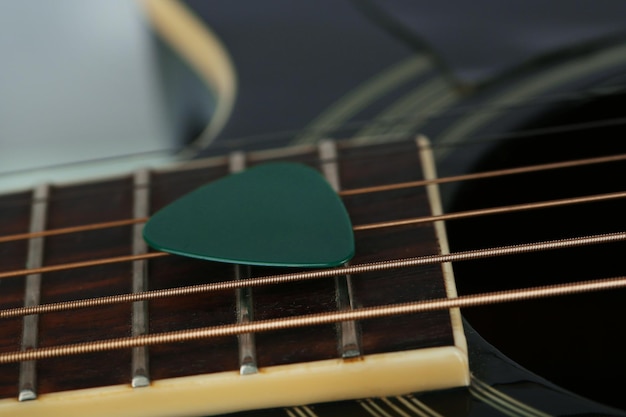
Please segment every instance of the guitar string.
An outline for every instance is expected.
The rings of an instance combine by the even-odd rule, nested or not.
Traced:
[[[553,134],[566,132],[572,130],[590,129],[604,127],[626,124],[626,118],[620,118],[588,123],[567,125],[548,128],[537,129],[514,132],[507,134],[502,134],[495,136],[485,136],[480,138],[469,139],[462,144],[431,144],[432,149],[439,149],[449,147],[467,147],[478,144],[495,142],[504,139],[509,139],[530,136],[536,136],[544,134]],[[105,185],[94,191],[88,191],[82,190],[74,195],[66,195],[62,197],[46,197],[43,201],[49,202],[80,197],[82,198],[107,192],[115,187],[111,185]],[[0,207],[16,206],[19,205],[36,203],[40,200],[34,200],[30,197],[21,196],[0,201]],[[383,156],[380,152],[371,157],[379,157]],[[170,183],[174,184],[184,181],[181,179]],[[134,189],[142,186],[133,186],[129,185],[128,187]],[[318,158],[311,156],[311,160],[318,160]],[[116,186],[114,190],[119,191],[119,186]],[[225,159],[222,157],[212,157],[214,158]],[[203,173],[199,173],[198,176],[203,176]],[[183,168],[190,162],[180,167]]]
[[[617,162],[626,160],[626,154],[614,155],[543,164],[475,173],[444,177],[428,180],[410,181],[376,186],[364,187],[339,191],[338,194],[343,197],[347,197],[364,194],[392,191],[410,188],[414,188],[436,184],[440,184],[490,178],[560,169],[579,167],[590,165]],[[23,233],[0,236],[0,243],[40,237],[47,237],[73,233],[133,225],[146,222],[148,217],[125,219],[115,221],[95,223],[83,225],[47,230],[35,233]]]
[[[156,254],[155,253],[155,255],[156,255]]]
[[[437,149],[453,147],[467,147],[483,143],[491,143],[506,139],[522,138],[531,136],[550,135],[572,131],[577,131],[585,129],[592,129],[622,125],[626,124],[626,118],[615,118],[591,122],[563,125],[544,128],[520,130],[504,134],[489,136],[488,135],[469,138],[461,144],[431,144],[432,149]],[[30,204],[34,201],[29,197],[17,196],[11,199],[0,201],[0,207],[10,206],[24,204]],[[56,201],[62,199],[58,197],[47,197],[45,201]],[[83,190],[80,193],[81,198],[90,193]],[[100,194],[106,190],[100,189],[91,193],[96,194]],[[0,173],[0,176],[10,175],[11,171],[6,173]],[[75,196],[68,195],[61,198],[74,198]],[[398,138],[406,138],[406,134],[401,134]],[[213,157],[221,159],[224,155]],[[387,138],[386,134],[381,137]],[[111,187],[102,187],[106,189]],[[317,158],[311,157],[312,160]],[[378,157],[381,157],[379,152]],[[130,184],[129,187],[134,187]]]
[[[437,178],[430,180],[409,181],[400,183],[366,187],[348,190],[340,191],[341,196],[349,196],[369,193],[380,192],[438,184],[442,184],[472,180],[503,177],[509,175],[513,175],[568,168],[597,164],[602,164],[626,160],[626,154],[619,154],[601,157],[581,159],[554,163],[540,164],[528,166],[474,173],[452,176]]]
[[[454,116],[458,117],[471,113],[519,110],[529,107],[533,108],[540,104],[569,104],[604,97],[609,97],[624,93],[625,84],[614,84],[580,90],[575,92],[555,93],[540,95],[521,102],[491,103],[482,103],[457,106],[440,111],[424,112],[423,119],[434,119]],[[325,126],[253,136],[238,138],[229,138],[218,145],[244,147],[252,143],[257,144],[259,137],[273,138],[278,137],[290,137],[306,131],[324,130],[353,129],[372,124],[372,120],[358,120],[335,126]],[[79,164],[90,163],[119,158],[141,156],[153,154],[170,154],[179,150],[174,148],[166,148],[142,153],[122,155],[118,157],[98,158],[78,162]],[[384,124],[401,122],[404,118],[398,117],[373,122],[376,124]],[[1,172],[0,177],[17,174],[21,172],[32,171],[32,169],[24,170],[18,170]],[[61,164],[41,168],[59,168],[72,165],[77,163]]]
[[[459,296],[454,298],[442,298],[381,306],[365,307],[347,310],[261,320],[244,323],[237,323],[159,333],[91,341],[72,344],[48,346],[22,351],[0,353],[0,364],[34,360],[139,347],[231,336],[248,333],[258,333],[279,330],[333,324],[344,321],[364,320],[456,308],[465,308],[511,302],[607,290],[613,290],[626,287],[626,275],[616,277],[563,284],[558,284]]]
[[[539,202],[465,211],[459,212],[397,220],[353,226],[355,232],[394,227],[415,225],[445,220],[451,220],[490,215],[564,206],[571,206],[577,204],[621,199],[626,197],[626,191],[620,192]],[[10,278],[32,274],[40,274],[110,264],[156,258],[170,255],[165,252],[151,252],[137,255],[126,255],[60,264],[0,272],[0,279]]]
[[[546,201],[534,203],[528,203],[483,209],[471,210],[425,217],[421,217],[359,225],[353,227],[353,231],[361,231],[420,224],[425,223],[443,220],[450,220],[488,215],[517,212],[536,209],[551,208],[563,206],[571,206],[577,204],[621,199],[626,197],[626,192],[620,192],[589,196]]]
[[[611,233],[553,240],[456,252],[366,263],[332,268],[248,278],[244,280],[228,280],[211,283],[116,295],[23,307],[0,310],[0,318],[9,318],[32,314],[40,314],[53,312],[96,307],[113,304],[150,300],[218,291],[232,290],[247,287],[260,287],[315,279],[332,278],[338,275],[356,275],[366,273],[452,262],[464,261],[519,254],[577,247],[626,241],[626,232]]]
[[[574,93],[553,93],[535,97],[519,103],[494,104],[490,103],[483,103],[457,106],[452,108],[448,108],[443,111],[424,112],[424,120],[431,120],[449,117],[460,117],[471,113],[490,112],[535,108],[539,104],[566,105],[572,103],[603,97],[609,97],[624,93],[624,85],[619,84],[599,89],[582,90]],[[248,145],[262,142],[269,143],[273,140],[277,142],[300,134],[304,131],[315,133],[315,131],[323,131],[325,135],[342,130],[357,129],[372,124],[371,120],[345,122],[336,126],[321,126],[313,128],[267,133],[226,139],[215,145],[219,145],[226,149],[239,149],[244,148]],[[397,117],[374,122],[376,124],[403,122],[403,117]],[[625,124],[626,118],[606,119],[609,123]],[[576,124],[584,128],[588,124]],[[533,134],[542,134],[535,131]],[[572,127],[573,130],[579,127]],[[569,125],[564,125],[566,129]]]

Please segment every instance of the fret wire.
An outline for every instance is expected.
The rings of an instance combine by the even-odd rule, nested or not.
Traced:
[[[322,162],[321,167],[325,177],[335,192],[340,192],[341,186],[337,154],[336,142],[329,140],[324,140],[319,143],[318,149],[319,157]],[[338,329],[338,346],[341,356],[344,358],[356,357],[361,356],[361,344],[359,338],[359,325],[354,321],[344,321],[339,324]],[[336,297],[337,309],[341,311],[351,309],[356,306],[356,301],[353,296],[352,281],[351,275],[337,275],[335,278]]]
[[[197,294],[208,292],[230,290],[247,287],[257,287],[280,284],[313,279],[331,278],[337,275],[357,275],[362,273],[382,271],[435,264],[439,263],[464,261],[558,249],[564,249],[592,245],[626,241],[626,232],[610,233],[506,246],[416,257],[367,263],[334,268],[249,278],[244,282],[236,280],[225,281],[182,287],[148,291],[140,293],[123,294],[33,306],[0,310],[0,318],[8,318],[31,314],[38,314],[101,306],[113,304]]]
[[[27,361],[20,364],[18,388],[18,401],[24,401],[37,399],[37,374],[35,361]],[[47,211],[48,207],[46,199],[49,193],[49,186],[42,185],[35,188],[33,192],[33,200],[37,202],[32,204],[30,231],[37,232],[44,230],[47,222]],[[23,317],[23,330],[21,346],[22,350],[34,349],[38,346],[39,324],[39,315],[28,315]],[[24,307],[36,306],[40,304],[41,290],[41,274],[31,274],[26,276]],[[43,260],[44,241],[42,237],[38,237],[28,240],[28,252],[26,265],[28,269],[34,269],[42,266]]]
[[[529,173],[550,170],[584,166],[595,164],[616,162],[626,160],[626,154],[618,154],[609,156],[599,157],[521,167],[509,169],[498,170],[432,179],[405,182],[338,191],[339,195],[343,197],[371,193],[391,191],[402,189],[432,185],[498,177],[502,176]],[[0,243],[29,239],[35,237],[44,237],[102,229],[132,225],[147,222],[148,216],[135,218],[76,226],[18,234],[0,236]],[[324,158],[322,164],[333,161],[333,158]]]
[[[626,287],[626,276],[616,277],[563,284],[559,284],[460,296],[452,298],[443,298],[380,306],[367,307],[350,310],[328,312],[263,320],[244,323],[238,323],[176,331],[85,342],[68,345],[52,346],[23,351],[0,353],[0,363],[7,363],[30,360],[36,360],[87,353],[181,342],[236,335],[244,333],[254,333],[293,328],[328,324],[352,320],[364,320],[455,308],[465,308],[509,302],[608,290],[613,290]]]
[[[134,175],[133,218],[144,218],[149,215],[150,181],[150,174],[148,170],[139,170]],[[132,350],[131,371],[131,386],[135,388],[149,386],[150,382],[149,367],[149,355],[147,347],[137,347]],[[149,333],[148,302],[144,300],[134,302],[132,306],[132,335],[137,336]],[[132,261],[132,287],[133,293],[140,293],[148,290],[148,263],[146,259]],[[132,234],[132,245],[133,255],[139,255],[147,253],[148,247],[142,236],[143,224],[134,224]]]
[[[256,374],[258,371],[254,333],[247,333],[238,335],[238,347],[240,374],[245,375]],[[237,323],[247,323],[254,319],[253,295],[252,288],[248,287],[244,287],[235,289],[237,312]],[[246,164],[246,154],[238,151],[231,154],[229,160],[229,172],[234,173],[244,171]],[[246,265],[234,265],[235,280],[245,280],[251,278],[251,267]]]
[[[258,370],[255,339],[253,333],[238,334],[238,345],[240,373],[242,375],[256,374]],[[244,323],[252,322],[254,319],[253,297],[252,288],[248,287],[236,288],[237,314],[237,323]],[[235,265],[236,280],[245,280],[251,278],[251,270],[250,266],[240,265]]]

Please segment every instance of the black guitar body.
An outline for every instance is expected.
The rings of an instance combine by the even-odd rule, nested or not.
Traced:
[[[464,311],[464,316],[480,334],[516,362],[557,384],[585,396],[622,409],[626,407],[620,392],[623,384],[614,370],[626,367],[618,347],[624,342],[623,335],[616,331],[623,313],[620,301],[624,295],[623,290],[606,294],[581,295],[519,305],[495,306]],[[540,107],[536,114],[500,133],[523,131],[532,132],[530,137],[509,140],[489,150],[474,167],[479,171],[553,161],[563,161],[595,156],[624,153],[623,126],[606,124],[607,120],[620,121],[625,95],[617,91],[609,96],[582,96],[567,107],[550,105]],[[608,276],[623,274],[623,269],[613,261],[624,251],[624,244],[573,250],[512,259],[499,259],[495,261],[459,264],[455,268],[460,293],[471,293],[501,288],[514,288],[539,282],[552,283],[581,280],[583,276]],[[622,201],[609,204],[570,207],[565,210],[548,210],[511,216],[501,216],[469,222],[449,223],[448,230],[455,251],[476,245],[481,247],[502,245],[506,243],[603,232],[614,226],[626,207]],[[505,179],[490,183],[466,184],[455,192],[450,212],[480,207],[500,206],[522,201],[537,201],[568,196],[589,195],[625,189],[624,164],[617,163],[588,169],[577,169],[566,172]],[[581,81],[590,83],[564,92],[585,91],[602,91],[602,84],[619,85],[620,79],[609,77]],[[576,405],[569,411],[554,408],[553,414],[582,412],[583,407]],[[578,125],[576,130],[559,132],[559,126]],[[477,349],[483,352],[473,363],[484,363],[485,350]],[[542,399],[553,404],[557,401]]]
[[[308,143],[327,137],[338,138],[373,135],[394,138],[425,134],[433,142],[440,177],[465,173],[622,153],[626,151],[624,120],[626,49],[614,19],[618,4],[607,4],[604,13],[595,11],[606,18],[604,29],[591,34],[570,20],[575,10],[556,19],[556,29],[537,28],[540,35],[575,34],[574,39],[549,44],[528,38],[533,23],[541,14],[541,6],[532,4],[515,20],[514,12],[504,13],[501,21],[480,8],[490,4],[459,5],[462,17],[443,19],[439,9],[452,6],[399,2],[262,2],[203,2],[190,0],[186,2],[222,40],[232,56],[239,80],[239,93],[232,117],[214,143],[199,154],[203,156],[225,153],[245,143],[249,149]],[[471,387],[414,395],[431,409],[422,415],[469,416],[513,415],[610,416],[626,415],[623,392],[626,363],[622,352],[626,337],[622,329],[624,290],[463,310],[473,378]],[[454,264],[460,294],[624,275],[624,244]],[[623,224],[624,201],[447,222],[452,251],[608,232]],[[584,168],[441,185],[446,212],[625,190],[624,162]],[[317,416],[368,415],[354,401],[310,406]],[[370,88],[367,102],[350,110],[340,99]],[[506,36],[528,47],[506,54],[500,62],[494,55],[507,45]],[[388,88],[376,90],[372,79],[388,80]],[[237,415],[275,415],[279,409]],[[385,408],[387,415],[401,415],[399,409]],[[334,108],[341,117],[322,117]],[[472,25],[457,26],[464,19],[474,19]],[[495,45],[478,44],[491,37]],[[482,14],[486,20],[483,25],[475,19]],[[466,30],[474,25],[475,39]]]

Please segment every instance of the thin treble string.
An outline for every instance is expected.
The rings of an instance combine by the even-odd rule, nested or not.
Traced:
[[[245,334],[329,324],[345,321],[352,321],[411,314],[455,308],[464,308],[501,303],[607,290],[613,290],[626,287],[626,276],[616,277],[565,284],[560,284],[461,296],[403,303],[305,315],[279,318],[176,331],[85,342],[68,345],[59,345],[22,351],[0,353],[0,364],[75,355],[80,354],[171,343]]]
[[[564,125],[533,129],[514,131],[504,134],[471,137],[461,143],[450,144],[442,143],[434,143],[430,145],[433,149],[468,147],[474,145],[485,143],[494,143],[502,140],[527,137],[532,136],[554,135],[567,132],[626,125],[626,118],[615,118],[610,119],[581,123]],[[55,201],[60,198],[51,197],[38,200],[30,198],[18,198],[5,201],[0,201],[0,207],[15,205],[32,204],[33,202],[46,201]],[[95,195],[102,193],[102,188],[91,192],[87,192],[81,191],[79,195],[73,196],[64,196],[63,199],[76,198],[83,198],[85,195],[93,193]],[[392,137],[382,134],[373,137],[382,139],[387,138],[391,139],[395,138],[397,139],[406,138],[406,134],[392,135]],[[0,177],[11,174],[11,172],[0,173]],[[234,144],[227,149],[234,149],[238,147]],[[179,181],[186,181],[182,179],[172,182],[172,185]],[[129,185],[128,189],[134,189],[133,185]],[[242,139],[243,142],[248,142],[248,139]],[[216,158],[224,157],[223,155],[214,157]],[[377,157],[382,156],[378,152]],[[312,161],[317,158],[311,157]],[[59,164],[58,168],[64,167]],[[120,191],[119,187],[114,190]],[[198,173],[199,176],[203,174]]]
[[[61,228],[55,229],[51,229],[39,232],[34,232],[0,236],[0,243],[23,240],[40,237],[46,237],[74,233],[119,227],[147,222],[147,218],[133,218],[131,219],[125,219],[116,221],[93,223],[84,225]]]
[[[338,192],[342,196],[347,196],[409,188],[431,185],[482,179],[503,177],[505,176],[567,168],[578,167],[595,164],[601,164],[621,161],[626,160],[626,154],[620,154],[607,156],[552,163],[540,164],[529,166],[497,170],[475,173],[444,177],[427,180],[410,181],[386,185],[365,187],[351,190],[345,190]]]
[[[82,189],[66,193],[62,196],[54,196],[43,198],[31,198],[32,192],[28,190],[17,191],[15,197],[0,201],[0,208],[12,206],[29,205],[40,202],[48,202],[65,201],[73,199],[83,199],[104,194],[120,193],[138,190],[147,187],[144,185],[134,185],[127,176],[120,176],[117,178],[104,178],[105,183],[100,183],[97,179],[93,181],[62,184],[62,186],[67,186],[96,184],[99,188],[91,190],[86,190]],[[198,163],[199,160],[187,160],[179,164],[179,166],[173,169],[166,168],[158,173],[162,173],[179,172],[187,169],[191,165],[199,165],[199,168],[206,168]],[[200,171],[191,178],[198,179],[206,175],[205,171],[199,170]],[[186,181],[186,179],[176,179],[172,181],[168,181],[169,184],[175,185]],[[127,180],[125,185],[108,183],[108,180],[116,181],[116,179],[120,181]],[[225,157],[212,157],[217,161],[225,161]],[[63,167],[59,164],[59,168]]]
[[[490,144],[506,140],[528,138],[536,138],[540,136],[548,136],[552,135],[556,137],[561,134],[596,129],[620,126],[626,125],[626,117],[600,120],[588,122],[528,129],[495,134],[489,134],[474,136],[468,136],[462,141],[450,143],[442,143],[435,141],[429,145],[432,149],[460,149],[478,145]],[[396,144],[401,143],[398,139],[406,139],[409,134],[405,132],[404,133],[375,135],[367,138],[374,138],[373,143],[382,144],[386,143],[380,139],[387,139]],[[355,157],[347,156],[341,158],[345,160],[353,158],[362,159],[367,157],[376,158],[385,157],[396,150],[392,149],[386,151],[383,149],[376,149],[376,153],[366,156],[360,155]],[[337,141],[357,139],[362,137],[351,137],[346,139],[337,139]],[[536,149],[541,150],[541,145]]]
[[[626,191],[582,197],[506,206],[429,216],[352,226],[354,232],[428,223],[438,221],[466,218],[512,212],[572,205],[584,203],[613,200],[626,198]],[[109,264],[155,258],[170,255],[164,252],[151,252],[146,254],[128,255],[62,264],[52,265],[42,267],[1,272],[0,279],[22,276],[33,274],[39,274]]]
[[[536,172],[585,166],[589,165],[610,163],[626,160],[626,153],[608,156],[582,159],[553,163],[541,164],[529,166],[453,176],[437,178],[430,180],[420,180],[343,190],[338,193],[342,197],[420,187],[431,185],[499,177]],[[52,229],[34,233],[25,233],[0,236],[0,243],[22,240],[39,237],[44,237],[125,226],[146,222],[149,218],[134,218],[115,221],[88,224],[56,229]],[[432,218],[406,219],[411,223],[424,223],[429,221],[442,220],[449,218],[458,218],[467,217],[471,215],[456,214],[450,214],[445,218]],[[515,206],[490,209],[492,212],[515,211],[522,209]],[[369,224],[355,227],[355,230],[362,230],[374,228]],[[571,199],[571,204],[576,204],[583,198]],[[482,210],[476,210],[477,214],[472,215],[482,215],[491,213],[482,213]],[[535,204],[531,203],[523,206],[532,209]],[[622,198],[619,194],[616,198]],[[563,200],[567,204],[567,199]]]
[[[0,318],[6,318],[17,317],[32,314],[40,314],[53,312],[97,307],[107,305],[133,302],[219,291],[232,290],[247,287],[260,287],[315,279],[332,278],[339,275],[351,275],[356,276],[360,274],[451,262],[465,261],[536,252],[626,241],[626,232],[611,233],[553,240],[465,251],[367,263],[341,267],[249,278],[242,280],[231,280],[190,286],[123,294],[63,302],[0,310]]]
[[[433,120],[452,117],[456,118],[465,116],[469,114],[479,114],[483,112],[522,110],[526,108],[533,108],[540,104],[549,105],[567,105],[578,101],[582,102],[596,98],[609,97],[624,93],[626,85],[616,85],[568,93],[557,93],[547,94],[516,103],[494,104],[490,102],[457,106],[439,111],[423,112],[423,120]],[[320,130],[325,136],[332,132],[358,129],[364,126],[394,123],[404,121],[402,115],[394,118],[387,118],[383,120],[357,120],[343,123],[336,126],[319,126],[296,130],[287,130],[280,132],[253,135],[237,138],[228,138],[216,144],[227,150],[243,148],[251,144],[278,142],[303,133],[315,133]],[[626,119],[612,119],[617,123],[622,124],[626,123]],[[388,135],[377,135],[386,137]]]
[[[430,216],[396,220],[354,226],[352,230],[357,231],[371,230],[421,224],[437,221],[450,220],[506,213],[510,213],[538,209],[550,208],[568,206],[584,203],[606,201],[626,198],[626,191],[620,192],[603,194],[581,197],[570,198],[532,203],[528,203],[513,205],[482,209],[471,210]]]

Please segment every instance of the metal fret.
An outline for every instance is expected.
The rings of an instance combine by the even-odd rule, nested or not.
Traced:
[[[341,188],[338,163],[337,162],[337,149],[334,141],[324,140],[319,142],[319,155],[322,162],[322,171],[333,189],[338,193]],[[361,351],[358,324],[354,321],[347,321],[338,324],[339,333],[338,336],[338,342],[339,352],[343,358],[356,357],[361,355]],[[335,277],[336,291],[336,301],[338,310],[346,310],[353,309],[356,305],[352,289],[352,280],[350,275]]]
[[[30,233],[45,231],[47,217],[47,202],[49,191],[48,185],[40,185],[33,192],[33,200],[30,227]],[[20,401],[32,400],[37,398],[36,373],[36,361],[27,361],[20,364],[18,399]],[[37,348],[38,342],[38,333],[39,315],[28,315],[23,318],[22,350]],[[25,307],[40,305],[41,274],[31,274],[26,277],[24,304]],[[26,265],[28,269],[41,267],[43,262],[44,241],[43,237],[29,239]]]
[[[249,333],[238,335],[239,349],[239,355],[240,375],[254,374],[258,372],[254,334]],[[253,320],[253,297],[251,288],[241,288],[236,290],[237,316],[238,323],[246,323]],[[229,170],[233,173],[239,172],[244,170],[246,165],[246,155],[242,152],[235,152],[230,155],[229,162]],[[238,265],[234,265],[236,280],[251,278],[251,270],[250,266]]]
[[[238,335],[239,345],[239,352],[240,374],[243,375],[253,374],[258,372],[254,335],[250,333]],[[237,290],[237,319],[239,323],[246,323],[253,320],[253,311],[252,288],[243,288]],[[235,269],[236,279],[245,279],[251,277],[250,266],[235,265]]]
[[[134,193],[133,214],[134,218],[143,218],[149,216],[149,194],[150,174],[146,169],[135,172],[134,179]],[[146,346],[133,348],[132,355],[131,385],[135,388],[148,386],[150,382],[149,371],[149,357],[148,350]],[[148,301],[137,301],[132,304],[132,336],[138,336],[148,333]],[[132,289],[134,293],[142,292],[148,290],[147,275],[148,265],[146,260],[133,261],[132,270]],[[147,254],[147,245],[142,236],[143,224],[134,224],[133,229],[133,255]]]

